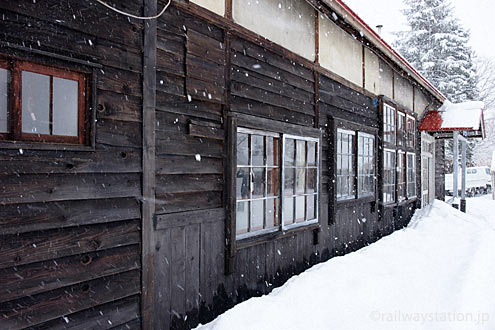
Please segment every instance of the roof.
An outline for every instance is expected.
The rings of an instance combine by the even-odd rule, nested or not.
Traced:
[[[371,28],[352,10],[341,0],[323,0],[323,2],[343,17],[345,21],[359,31],[361,31],[365,37],[406,72],[417,82],[436,97],[441,102],[445,101],[446,97],[424,77],[405,59],[386,42]]]
[[[447,101],[437,110],[432,110],[428,111],[418,127],[418,130],[432,132],[442,132],[465,131],[475,133],[468,136],[473,137],[484,137],[484,122],[483,113],[484,103],[482,102],[472,101],[454,104]]]

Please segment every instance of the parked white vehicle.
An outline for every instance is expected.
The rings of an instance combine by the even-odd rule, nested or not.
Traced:
[[[487,193],[491,190],[492,186],[491,179],[490,168],[486,166],[481,167],[468,167],[466,171],[466,193],[469,197],[476,194]],[[445,188],[447,196],[453,195],[453,174],[445,174]],[[462,187],[462,169],[459,169],[458,176],[458,187],[459,195]]]

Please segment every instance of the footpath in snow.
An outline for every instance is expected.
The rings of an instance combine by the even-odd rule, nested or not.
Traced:
[[[428,329],[435,330],[462,330],[495,329],[495,202],[486,197],[468,199],[468,214],[463,214],[442,201],[435,201],[433,205],[417,211],[409,226],[405,229],[394,233],[365,248],[342,257],[337,257],[315,266],[303,273],[290,279],[286,284],[266,296],[251,299],[236,306],[208,324],[199,326],[197,330],[342,330],[420,330]]]

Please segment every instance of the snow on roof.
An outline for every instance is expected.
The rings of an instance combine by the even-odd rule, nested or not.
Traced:
[[[462,128],[466,129],[481,130],[480,126],[482,121],[482,112],[484,107],[484,103],[479,101],[471,101],[454,104],[446,100],[443,105],[438,110],[441,114],[442,120],[441,129],[457,129]]]
[[[493,172],[495,172],[495,149],[492,154],[491,170]]]

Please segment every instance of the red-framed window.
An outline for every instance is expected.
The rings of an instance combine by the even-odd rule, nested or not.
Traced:
[[[0,58],[0,140],[10,140],[32,142],[43,142],[77,144],[87,144],[89,131],[88,101],[89,97],[88,74],[80,71],[44,65],[26,61],[4,58]]]

